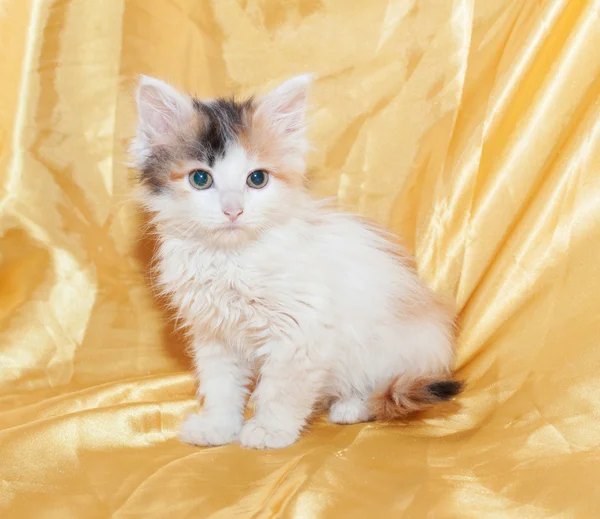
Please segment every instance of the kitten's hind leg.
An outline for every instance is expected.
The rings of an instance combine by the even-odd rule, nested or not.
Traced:
[[[364,398],[359,396],[351,396],[347,397],[343,397],[333,402],[330,408],[328,419],[330,422],[340,424],[351,424],[369,421],[370,417],[368,402],[368,397]]]

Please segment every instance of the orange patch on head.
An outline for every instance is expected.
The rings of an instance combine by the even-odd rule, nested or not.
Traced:
[[[169,174],[169,178],[171,181],[175,181],[182,180],[188,174],[185,172],[183,172],[176,169],[172,169]]]
[[[281,134],[269,119],[264,110],[259,106],[253,106],[244,115],[244,130],[239,134],[240,143],[246,150],[249,155],[254,156],[259,163],[273,176],[294,187],[301,187],[304,182],[304,162],[293,158],[294,152],[286,141],[286,137]]]

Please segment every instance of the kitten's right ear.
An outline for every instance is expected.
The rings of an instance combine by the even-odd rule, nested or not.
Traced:
[[[194,111],[192,101],[190,97],[179,92],[164,81],[147,76],[141,76],[136,96],[138,111],[138,135],[150,140],[170,135],[176,132],[180,126],[186,124],[192,118]]]
[[[313,78],[312,74],[306,74],[294,77],[286,81],[268,93],[259,98],[258,102],[259,110],[264,110],[276,128],[286,135],[291,135],[304,132],[306,115],[308,91]]]

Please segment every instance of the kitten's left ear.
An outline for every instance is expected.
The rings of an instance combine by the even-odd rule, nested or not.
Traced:
[[[288,80],[260,98],[258,102],[259,109],[265,110],[271,121],[283,132],[289,134],[303,131],[305,127],[308,93],[313,77],[311,74],[307,74],[294,77]]]

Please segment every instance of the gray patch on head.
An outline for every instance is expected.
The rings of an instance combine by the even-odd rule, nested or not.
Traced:
[[[172,154],[167,146],[155,146],[152,150],[148,158],[145,160],[143,165],[140,169],[140,173],[139,177],[141,183],[149,187],[154,193],[158,193],[166,188],[166,180],[169,174],[169,167],[172,161]]]
[[[233,99],[226,99],[221,98],[208,102],[203,102],[199,100],[194,100],[194,107],[200,114],[204,121],[196,141],[196,158],[206,162],[212,167],[217,158],[223,157],[229,144],[236,141],[245,126],[245,114],[251,108],[253,100],[249,99],[244,102],[237,102]]]
[[[193,98],[193,104],[203,121],[197,135],[180,135],[176,140],[176,144],[157,146],[152,147],[149,155],[140,169],[140,181],[157,194],[168,188],[168,178],[171,166],[175,160],[195,159],[207,163],[211,168],[216,160],[224,156],[228,146],[233,142],[237,141],[245,126],[246,119],[245,114],[252,108],[253,98],[243,102],[238,102],[233,99],[220,99],[204,102]]]

